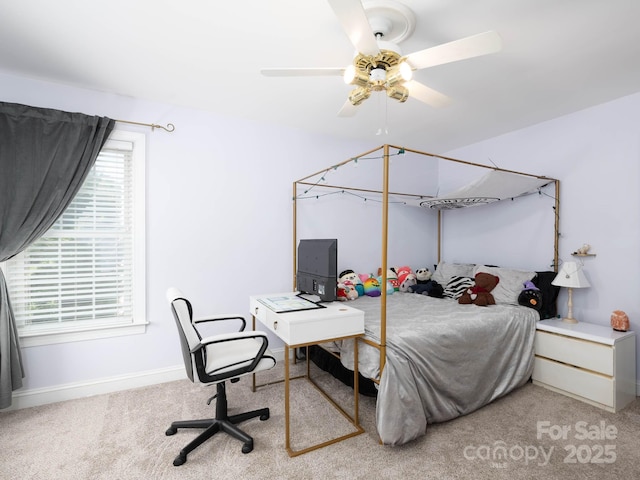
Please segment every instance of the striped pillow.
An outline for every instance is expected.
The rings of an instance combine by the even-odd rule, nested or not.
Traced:
[[[443,296],[447,298],[458,299],[468,288],[472,287],[475,283],[474,279],[469,277],[457,276],[453,276],[449,281],[444,289]]]

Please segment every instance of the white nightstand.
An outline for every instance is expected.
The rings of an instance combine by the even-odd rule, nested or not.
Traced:
[[[609,327],[582,322],[575,324],[564,323],[560,320],[549,319],[538,322],[536,332],[533,383],[613,412],[620,410],[636,398],[636,341],[634,332],[617,332]]]

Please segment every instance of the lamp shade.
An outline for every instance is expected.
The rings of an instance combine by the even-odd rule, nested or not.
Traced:
[[[582,270],[582,266],[577,264],[576,262],[564,262],[559,273],[557,275],[552,282],[552,285],[569,288],[582,288],[589,287],[590,285]]]

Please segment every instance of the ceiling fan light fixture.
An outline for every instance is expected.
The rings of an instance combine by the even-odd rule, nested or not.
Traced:
[[[405,102],[409,96],[409,92],[407,88],[399,85],[392,87],[386,89],[388,97],[392,98],[397,101],[401,103]]]
[[[399,64],[398,68],[401,75],[404,81],[409,81],[411,80],[413,75],[413,71],[411,67],[407,62],[403,61]]]
[[[354,85],[361,87],[366,87],[369,83],[369,78],[367,74],[357,69],[353,64],[348,66],[345,70],[343,78],[346,84]]]
[[[400,83],[402,83],[411,80],[412,76],[412,71],[411,67],[404,61],[395,66],[389,69],[387,76],[387,87],[393,87]]]
[[[349,100],[352,105],[356,106],[360,104],[365,100],[368,99],[371,94],[371,89],[367,87],[363,87],[361,86],[351,91],[349,95]]]

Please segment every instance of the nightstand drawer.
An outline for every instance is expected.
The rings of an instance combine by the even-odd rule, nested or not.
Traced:
[[[613,377],[614,368],[613,359],[613,347],[585,340],[572,338],[561,335],[539,331],[537,330],[535,340],[535,355],[543,357],[597,372]]]
[[[614,407],[614,382],[612,378],[542,358],[536,356],[534,360],[534,372],[533,377],[534,381],[539,382],[558,389],[599,403],[610,407]]]

